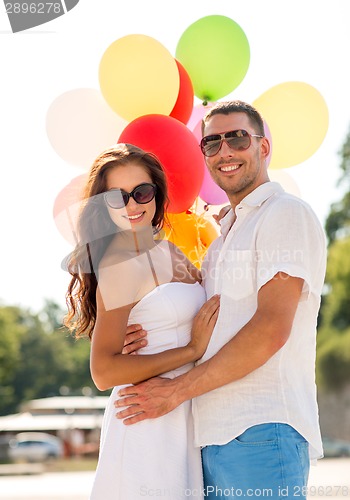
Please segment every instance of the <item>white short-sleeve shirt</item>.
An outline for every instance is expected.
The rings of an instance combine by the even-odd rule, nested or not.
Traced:
[[[326,267],[326,239],[321,224],[309,205],[301,199],[285,192],[277,182],[266,182],[247,195],[236,208],[236,219],[233,225],[234,215],[232,209],[221,222],[222,234],[209,248],[201,270],[208,299],[215,293],[221,294],[220,313],[208,348],[200,363],[212,357],[251,319],[257,309],[257,296],[259,289],[279,272],[304,279],[304,286],[290,335],[285,345],[262,366],[241,379],[228,384],[194,399],[195,438],[197,446],[227,443],[253,425],[270,422],[287,423],[296,429],[310,444],[310,459],[320,458],[323,454],[319,423],[315,379],[316,327]]]

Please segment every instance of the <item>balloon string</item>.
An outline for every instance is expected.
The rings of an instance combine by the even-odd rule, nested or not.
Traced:
[[[195,219],[196,241],[196,245],[195,249],[196,255],[196,263],[201,267],[206,250],[206,246],[203,243],[201,239],[200,229],[205,227],[204,222],[204,216],[205,212],[198,214],[199,197],[197,197],[194,203],[193,207],[193,211],[194,215],[196,215]]]

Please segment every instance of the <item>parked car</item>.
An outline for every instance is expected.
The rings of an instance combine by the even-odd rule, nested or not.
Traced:
[[[323,437],[322,439],[324,451],[324,457],[350,457],[350,442],[345,441],[343,440],[335,439],[327,437]]]
[[[60,439],[50,434],[38,432],[23,432],[18,434],[10,440],[9,445],[8,455],[11,461],[16,462],[42,462],[49,459],[56,459],[63,456],[63,445]]]

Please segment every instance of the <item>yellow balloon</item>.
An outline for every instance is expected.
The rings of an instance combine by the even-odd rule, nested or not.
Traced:
[[[214,225],[207,219],[194,213],[190,213],[182,212],[183,213],[173,214],[167,213],[166,217],[169,223],[165,223],[163,228],[167,239],[180,248],[181,250],[196,267],[200,268],[205,254],[212,241],[218,237],[218,231]]]
[[[170,115],[177,99],[180,85],[179,74],[175,59],[163,45],[151,37],[143,35],[128,35],[113,42],[106,50],[101,59],[99,67],[99,80],[101,92],[109,105],[118,115],[129,121],[146,114],[159,114]]]
[[[267,123],[270,130],[273,143],[272,157],[269,165],[269,169],[279,169],[294,166],[306,160],[315,153],[323,141],[328,130],[329,116],[327,105],[321,94],[312,86],[303,82],[285,82],[269,89],[254,101],[253,105],[258,109]]]

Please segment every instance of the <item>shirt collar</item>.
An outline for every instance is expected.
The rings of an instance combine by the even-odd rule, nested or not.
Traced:
[[[253,208],[261,206],[264,202],[272,196],[277,193],[282,193],[285,191],[279,183],[269,181],[264,183],[259,186],[245,197],[238,206],[245,206]],[[220,222],[221,228],[221,234],[226,236],[233,223],[235,216],[234,212],[231,208],[226,215],[222,218]]]
[[[282,193],[285,191],[279,183],[275,182],[268,181],[268,182],[262,184],[250,193],[243,199],[239,205],[245,205],[255,207],[261,206],[264,202],[272,196],[277,193]]]

